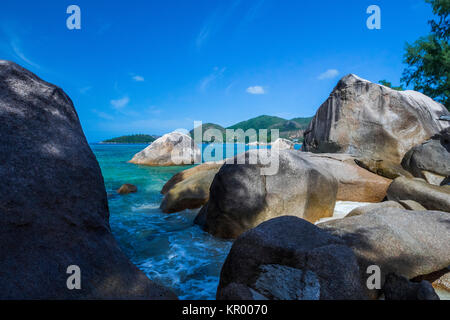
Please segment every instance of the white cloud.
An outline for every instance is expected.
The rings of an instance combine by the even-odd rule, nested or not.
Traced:
[[[266,93],[263,87],[259,86],[251,86],[246,89],[246,93],[258,95],[264,94]]]
[[[319,75],[318,78],[319,80],[332,79],[338,76],[339,75],[339,71],[336,69],[330,69],[325,72]]]
[[[124,108],[128,104],[130,100],[127,96],[120,99],[110,101],[111,105],[116,109],[120,109]]]
[[[137,82],[141,82],[145,81],[144,77],[139,75],[134,75],[132,78],[133,80]]]

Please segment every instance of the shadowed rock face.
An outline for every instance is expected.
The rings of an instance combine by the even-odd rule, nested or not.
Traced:
[[[440,270],[450,265],[450,217],[448,213],[436,211],[414,211],[392,208],[380,208],[362,215],[321,223],[317,226],[343,240],[353,251],[357,258],[361,273],[362,283],[365,284],[370,274],[366,273],[368,266],[375,265],[379,266],[381,271],[381,284],[383,285],[385,276],[390,273],[395,273],[410,279]],[[378,292],[370,290],[371,296],[376,297]]]
[[[0,60],[0,180],[0,265],[0,299],[121,299],[176,298],[171,292],[153,283],[129,261],[119,248],[111,233],[107,200],[103,180],[99,166],[83,134],[78,117],[71,100],[61,89],[42,80],[30,72],[11,62]],[[78,265],[81,270],[81,290],[68,290],[66,286],[67,277],[66,270],[69,265]]]
[[[275,175],[262,175],[261,168],[266,167],[258,160],[258,164],[249,164],[248,158],[265,151],[252,150],[236,157],[239,158],[246,157],[245,164],[224,164],[215,176],[211,185],[209,201],[201,210],[195,220],[204,230],[218,237],[225,238],[234,238],[265,221],[283,215],[293,215],[314,222],[322,218],[332,216],[335,204],[338,186],[337,180],[325,169],[320,167],[297,151],[285,150],[279,152],[279,169]]]
[[[363,299],[367,298],[360,282],[359,269],[356,259],[351,249],[346,246],[342,240],[331,235],[303,219],[291,216],[284,216],[264,222],[257,227],[242,234],[235,242],[223,266],[217,293],[217,298],[227,300],[251,299],[300,300]]]
[[[438,120],[441,115],[448,115],[449,113],[445,107],[419,92],[407,91],[400,92],[368,81],[353,75],[348,75],[341,80],[331,94],[327,101],[320,107],[305,133],[304,138],[303,150],[319,153],[347,153],[376,160],[381,159],[399,164],[407,151],[449,126],[448,122]]]
[[[435,175],[441,176],[437,184],[438,185],[448,176],[450,176],[450,127],[440,133],[434,136],[429,140],[420,145],[413,147],[405,156],[402,161],[402,166],[416,177],[427,179],[427,175],[431,173]]]

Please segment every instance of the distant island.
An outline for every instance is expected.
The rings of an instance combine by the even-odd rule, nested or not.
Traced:
[[[109,144],[121,144],[119,143],[128,144],[149,144],[156,140],[158,137],[153,135],[141,134],[135,134],[133,135],[127,135],[114,138],[110,139],[100,142],[100,143]]]
[[[217,124],[207,123],[202,125],[203,133],[209,129],[217,129],[221,131],[223,135],[223,141],[225,141],[225,133],[226,129],[232,129],[234,130],[241,129],[245,131],[249,129],[255,129],[259,135],[258,130],[263,129],[268,129],[268,142],[271,142],[270,129],[279,129],[279,137],[291,140],[301,142],[303,141],[303,133],[307,128],[313,117],[296,118],[289,120],[274,116],[263,115],[244,121],[243,121],[229,127],[225,128]],[[191,130],[190,133],[193,138],[194,130]],[[203,141],[207,143],[212,141]],[[257,136],[259,142],[259,136],[258,137]]]
[[[234,130],[241,129],[245,131],[252,129],[256,130],[258,135],[257,139],[259,142],[259,130],[264,129],[269,130],[268,135],[268,142],[271,142],[271,138],[270,129],[279,129],[279,137],[298,142],[303,142],[303,133],[307,128],[313,117],[296,118],[289,120],[274,116],[262,115],[236,124],[226,128],[214,123],[206,123],[202,124],[202,129],[203,133],[210,129],[216,129],[222,132],[223,138],[223,142],[226,142],[225,135],[226,129],[232,129]],[[112,138],[99,143],[106,144],[149,144],[156,140],[159,136],[144,134],[135,134]],[[190,132],[191,137],[194,138],[194,128]],[[202,142],[215,142],[208,139]],[[248,136],[245,140],[251,140]]]

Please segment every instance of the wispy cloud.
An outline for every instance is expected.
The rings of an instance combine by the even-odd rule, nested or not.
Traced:
[[[318,78],[319,80],[332,79],[338,76],[339,75],[339,71],[336,69],[330,69],[326,71],[318,76]]]
[[[35,68],[40,69],[40,65],[32,60],[29,56],[28,53],[26,54],[24,49],[20,38],[12,28],[3,24],[0,31],[0,36],[3,35],[7,41],[3,42],[1,48],[14,58],[20,61],[15,61],[17,62],[26,64]]]
[[[202,28],[196,37],[195,42],[197,49],[200,49],[212,35],[220,30],[223,26],[229,17],[235,10],[240,4],[241,0],[234,0],[231,5],[226,8],[222,7],[217,8],[205,21]]]
[[[145,80],[143,76],[138,75],[134,75],[133,77],[132,75],[132,79],[137,82],[144,82]]]
[[[266,93],[263,87],[261,86],[251,86],[246,89],[246,91],[247,93],[255,95],[261,95]]]
[[[87,86],[79,89],[80,93],[84,95],[85,94],[93,88],[92,86]]]
[[[114,120],[114,117],[104,112],[96,110],[97,109],[94,109],[90,110],[99,117],[106,120]]]
[[[121,109],[128,105],[128,104],[130,101],[129,97],[127,96],[124,97],[116,100],[111,100],[110,102],[112,106],[116,109]]]
[[[200,84],[199,88],[201,92],[205,92],[212,82],[213,82],[217,79],[221,78],[226,70],[226,68],[225,67],[221,68],[215,67],[212,73],[204,78],[202,80]]]

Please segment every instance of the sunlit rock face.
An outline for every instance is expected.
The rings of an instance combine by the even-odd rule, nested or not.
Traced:
[[[448,122],[439,120],[442,115],[450,115],[445,107],[419,92],[411,91],[398,91],[360,78],[352,74],[341,79],[325,103],[320,107],[305,133],[304,138],[303,150],[320,153],[347,153],[357,156],[379,160],[380,159],[400,163],[405,153],[415,146],[423,142],[450,125]]]

